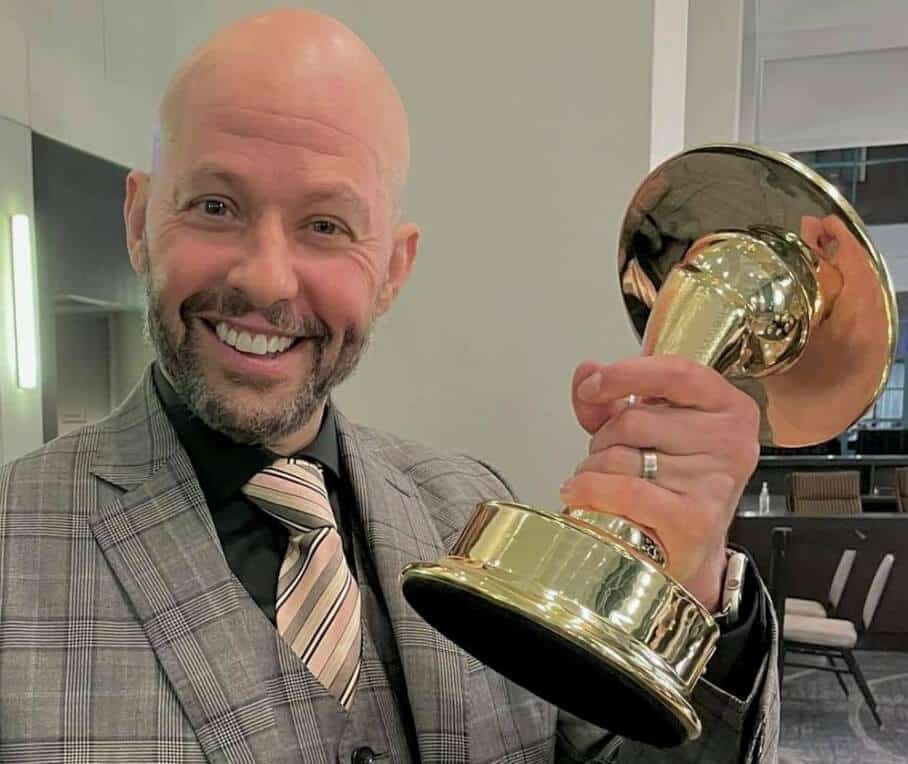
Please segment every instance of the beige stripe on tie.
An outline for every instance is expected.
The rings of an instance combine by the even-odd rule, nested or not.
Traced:
[[[361,664],[361,613],[360,592],[347,564],[320,468],[316,464],[294,459],[282,459],[257,474],[244,486],[243,492],[266,512],[281,521],[289,530],[288,548],[279,573],[276,594],[276,621],[279,634],[311,672],[347,710],[352,703]]]

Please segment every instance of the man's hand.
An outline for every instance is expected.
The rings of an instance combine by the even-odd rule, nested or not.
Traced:
[[[623,360],[609,365],[586,361],[575,370],[572,387],[573,406],[580,425],[590,434],[589,455],[562,488],[562,499],[567,506],[592,508],[625,517],[656,534],[668,555],[668,570],[713,613],[718,607],[725,567],[725,547],[727,531],[744,488],[759,459],[759,410],[755,402],[709,367],[677,356],[647,356]],[[656,451],[659,470],[654,480],[642,479],[642,449]],[[632,394],[638,399],[630,406],[627,399]]]

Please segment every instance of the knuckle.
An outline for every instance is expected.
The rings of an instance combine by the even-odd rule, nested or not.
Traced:
[[[758,466],[761,453],[761,448],[759,440],[755,439],[749,440],[746,446],[746,450],[744,456],[745,473],[744,477],[748,478]]]
[[[687,387],[701,384],[706,376],[712,371],[710,368],[692,360],[681,356],[671,356],[673,368],[672,367],[671,372],[679,384],[679,386]]]
[[[624,485],[624,492],[628,509],[632,511],[636,507],[641,506],[647,498],[647,492],[649,488],[646,482],[641,479],[627,479]]]
[[[717,499],[723,504],[727,501],[728,497],[732,496],[735,492],[739,481],[735,476],[727,473],[720,473],[713,477],[714,493]]]
[[[749,396],[744,395],[745,399],[743,404],[744,412],[743,419],[748,432],[758,437],[761,421],[761,411],[759,406],[756,401]]]
[[[614,441],[622,443],[635,443],[639,438],[644,429],[646,415],[642,408],[638,406],[632,406],[625,410],[620,416],[616,418],[614,426]]]
[[[587,499],[593,491],[595,481],[594,474],[587,469],[581,469],[575,476],[572,483],[572,491],[575,496],[583,500]]]
[[[732,474],[739,478],[748,478],[757,466],[761,452],[761,446],[758,438],[749,433],[741,433],[729,444],[728,451],[732,466]]]
[[[614,471],[624,473],[633,474],[637,471],[636,467],[638,461],[640,461],[639,453],[637,449],[621,445],[617,445],[609,449],[610,453],[610,458]]]

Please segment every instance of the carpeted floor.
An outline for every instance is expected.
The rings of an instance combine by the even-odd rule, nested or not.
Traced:
[[[780,757],[781,764],[906,764],[908,760],[908,653],[859,651],[856,657],[875,696],[884,727],[879,729],[851,677],[844,677],[851,694],[846,698],[832,673],[787,667],[782,690]],[[798,656],[798,662],[808,662],[809,658]]]

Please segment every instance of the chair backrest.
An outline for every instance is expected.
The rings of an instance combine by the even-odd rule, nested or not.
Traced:
[[[786,497],[789,511],[798,514],[825,515],[860,514],[862,510],[860,491],[860,475],[858,471],[828,471],[826,472],[792,472],[786,476],[787,492]]]
[[[903,513],[908,512],[908,467],[900,467],[895,470],[895,484],[897,504],[898,511]]]
[[[885,590],[894,562],[895,557],[891,553],[884,556],[873,578],[866,597],[862,617],[864,630],[868,630],[873,620],[876,611]]]
[[[834,614],[837,609],[851,572],[856,554],[855,549],[844,549],[832,580],[829,592],[829,601],[830,609]]]

